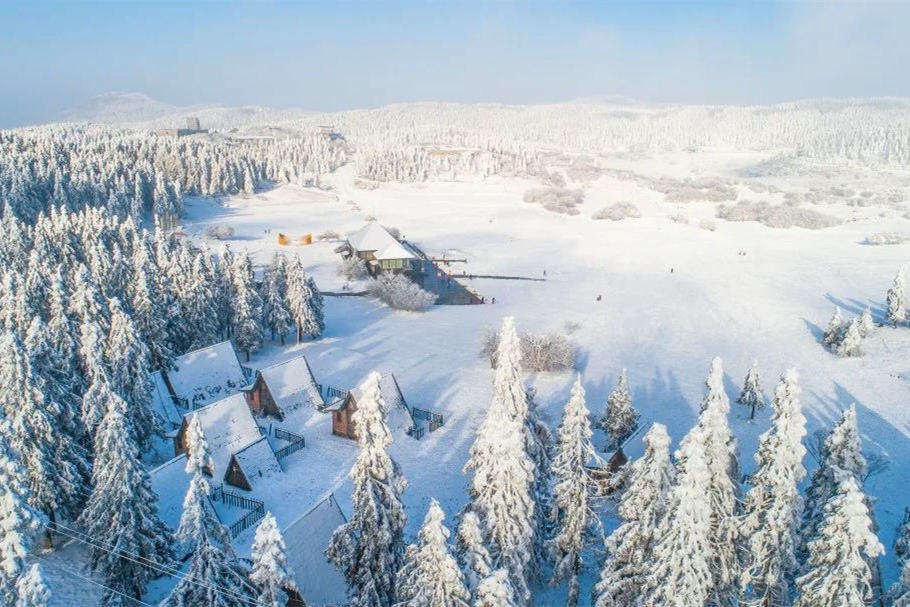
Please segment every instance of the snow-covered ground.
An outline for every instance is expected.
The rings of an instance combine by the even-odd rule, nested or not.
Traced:
[[[452,515],[465,503],[466,478],[462,473],[469,446],[490,400],[490,365],[478,356],[482,331],[512,314],[520,329],[542,331],[576,325],[570,337],[580,350],[579,367],[592,411],[599,414],[620,370],[627,367],[634,403],[645,421],[665,423],[676,441],[694,422],[712,356],[724,359],[728,392],[734,399],[751,362],[758,360],[769,397],[780,373],[793,365],[800,373],[809,432],[829,427],[844,407],[856,402],[865,446],[890,460],[890,468],[868,480],[884,545],[890,546],[894,529],[909,501],[910,469],[904,456],[910,436],[910,329],[879,328],[865,343],[865,357],[839,360],[820,346],[820,335],[835,305],[856,316],[868,305],[880,320],[884,295],[897,268],[908,260],[908,245],[866,246],[862,238],[880,231],[910,231],[910,222],[895,209],[832,204],[815,207],[846,222],[825,230],[773,229],[757,223],[716,222],[716,232],[698,227],[701,220],[714,217],[714,203],[670,204],[661,194],[627,178],[602,177],[588,186],[580,216],[558,215],[522,201],[523,192],[539,184],[527,180],[494,178],[478,183],[385,184],[371,191],[353,188],[355,167],[349,165],[322,181],[334,187],[327,193],[290,185],[220,202],[191,201],[183,229],[192,236],[211,223],[226,223],[237,230],[229,245],[250,250],[264,264],[276,250],[299,255],[323,290],[338,291],[345,280],[336,275],[335,241],[288,247],[277,246],[278,231],[293,237],[332,229],[342,234],[361,227],[367,215],[395,228],[431,255],[468,258],[467,264],[453,264],[452,272],[546,277],[546,282],[475,279],[471,285],[492,304],[477,306],[436,306],[424,313],[397,312],[366,298],[327,298],[325,337],[315,342],[286,347],[271,345],[255,356],[252,365],[260,367],[304,351],[319,382],[350,387],[374,368],[394,371],[411,405],[439,410],[446,415],[445,427],[419,441],[400,439],[392,450],[410,484],[404,498],[413,535],[432,496]],[[635,162],[617,159],[614,166],[650,176],[737,178],[762,159],[756,155],[716,152],[701,154],[676,153]],[[556,426],[573,377],[571,373],[530,376],[547,421]],[[758,435],[768,427],[766,412],[752,422],[735,406],[731,422],[740,441],[744,472],[750,471]],[[836,168],[798,177],[748,181],[774,184],[786,192],[838,185]],[[616,222],[591,220],[591,213],[618,200],[634,202],[644,217]],[[850,175],[882,187],[905,187],[907,175]],[[783,194],[748,191],[739,197],[779,203]],[[893,556],[884,557],[886,583],[896,575]],[[557,602],[558,591],[541,590],[540,603]],[[672,223],[668,215],[685,214],[689,223]],[[343,506],[350,489],[343,485],[337,494]],[[748,184],[740,179],[735,187],[745,192]]]

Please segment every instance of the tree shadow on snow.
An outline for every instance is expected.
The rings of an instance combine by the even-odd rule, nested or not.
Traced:
[[[824,330],[818,325],[812,322],[805,318],[802,319],[807,328],[809,332],[818,344],[821,345],[824,343]]]
[[[840,307],[842,311],[851,315],[858,316],[862,314],[868,306],[875,320],[880,322],[886,317],[886,312],[884,307],[881,302],[869,301],[864,302],[858,299],[854,298],[845,299],[836,297],[830,293],[826,293],[825,299],[834,305]]]

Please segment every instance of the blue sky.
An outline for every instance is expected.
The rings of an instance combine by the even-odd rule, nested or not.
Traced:
[[[910,19],[909,2],[714,2],[424,1],[242,2],[184,1],[63,2],[0,0],[0,128],[51,120],[98,94],[111,91],[136,91],[175,105],[200,103],[247,104],[326,110],[372,107],[400,101],[433,100],[538,103],[598,95],[620,95],[648,101],[699,103],[764,103],[808,97],[910,95],[910,38],[905,31]]]

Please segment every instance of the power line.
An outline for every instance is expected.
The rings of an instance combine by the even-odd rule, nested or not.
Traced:
[[[155,606],[125,594],[97,581],[82,575],[76,572],[55,563],[50,563],[46,561],[40,563],[42,567],[49,567],[76,577],[117,594],[146,607],[155,607]]]
[[[146,567],[162,574],[205,588],[217,590],[225,595],[250,605],[257,606],[259,602],[235,593],[231,590],[202,580],[195,579],[187,575],[182,574],[179,570],[138,555],[132,554],[119,549],[114,550],[111,546],[80,531],[65,526],[59,523],[55,523],[55,527],[61,527],[72,533],[57,530],[61,535],[91,547]]]

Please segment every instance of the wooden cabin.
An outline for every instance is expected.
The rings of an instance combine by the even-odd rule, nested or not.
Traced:
[[[236,452],[232,453],[225,473],[224,482],[251,492],[256,483],[271,476],[276,473],[280,473],[281,469],[266,437],[262,436],[259,440]]]
[[[348,235],[346,244],[347,256],[355,255],[360,259],[364,261],[370,274],[375,276],[382,272],[418,272],[421,268],[420,259],[408,246],[397,239],[376,221],[371,221],[362,228]]]
[[[260,370],[251,388],[246,391],[247,402],[251,411],[258,416],[270,416],[282,421],[295,416],[308,418],[311,413],[321,409],[325,405],[311,369],[305,357],[301,355],[292,359]]]
[[[387,409],[386,423],[391,431],[402,430],[409,435],[416,426],[413,419],[411,410],[406,401],[394,374],[389,373],[382,375],[380,382],[380,390]],[[343,398],[336,401],[322,409],[332,415],[332,431],[334,435],[357,440],[356,428],[352,417],[357,408],[357,401],[361,394],[360,388],[355,388]]]

